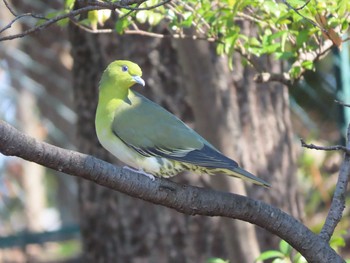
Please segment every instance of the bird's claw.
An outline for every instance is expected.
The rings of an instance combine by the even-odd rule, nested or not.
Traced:
[[[141,169],[137,170],[139,169],[135,169],[128,166],[124,166],[123,169],[129,170],[140,174],[144,175],[153,181],[155,180],[155,176],[151,174],[147,173]]]

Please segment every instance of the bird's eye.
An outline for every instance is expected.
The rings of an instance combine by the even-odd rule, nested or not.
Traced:
[[[122,66],[122,71],[125,72],[129,71],[128,70],[128,67],[125,65]]]

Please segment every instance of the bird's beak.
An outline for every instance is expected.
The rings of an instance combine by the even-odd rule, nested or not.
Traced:
[[[132,76],[132,77],[135,81],[137,83],[143,86],[145,86],[145,81],[139,76]]]

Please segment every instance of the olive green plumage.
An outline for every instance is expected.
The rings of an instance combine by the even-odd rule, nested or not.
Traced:
[[[158,105],[130,89],[136,83],[143,85],[142,72],[138,65],[129,61],[120,60],[110,64],[104,72],[101,79],[99,90],[99,99],[95,121],[97,135],[101,145],[126,164],[146,173],[161,177],[171,177],[186,169],[198,173],[212,174],[221,173],[247,180],[259,185],[268,186],[270,184],[240,168],[236,162],[228,158],[221,153],[202,137],[175,116]]]

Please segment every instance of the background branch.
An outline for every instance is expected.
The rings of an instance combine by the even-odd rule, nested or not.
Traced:
[[[350,125],[349,123],[347,133],[347,145],[345,153],[344,160],[341,166],[338,178],[330,209],[325,222],[320,233],[320,237],[324,239],[325,241],[329,241],[337,225],[340,221],[342,217],[343,212],[345,208],[346,192],[350,176],[350,155],[349,151],[350,147]]]
[[[29,16],[40,19],[44,19],[48,20],[41,24],[28,29],[21,33],[17,34],[0,37],[0,41],[10,40],[23,37],[32,33],[37,32],[52,25],[53,24],[66,18],[70,18],[72,19],[76,16],[90,11],[97,10],[107,9],[114,10],[117,8],[122,8],[135,11],[140,10],[148,10],[156,8],[165,4],[172,0],[168,0],[149,7],[140,8],[138,7],[130,7],[130,5],[136,4],[140,4],[146,2],[147,0],[122,1],[118,2],[108,2],[90,1],[87,6],[74,10],[68,12],[49,19],[30,13],[22,14],[17,16],[14,11],[8,4],[5,0],[3,1],[8,9],[15,17],[10,23],[0,30],[0,33],[2,33],[11,27],[16,21],[25,16]]]
[[[341,145],[331,146],[329,147],[317,146],[313,144],[306,144],[302,138],[301,141],[302,147],[312,149],[329,151],[340,150],[344,152],[345,154],[343,163],[341,165],[337,183],[329,212],[328,212],[326,220],[319,235],[328,243],[336,227],[340,221],[342,217],[343,212],[345,208],[346,191],[350,176],[350,124],[347,131],[347,143],[346,147]]]
[[[273,81],[275,81],[279,82],[288,86],[292,85],[295,81],[299,80],[304,74],[306,70],[304,67],[300,67],[301,69],[298,75],[294,78],[291,77],[289,73],[286,72],[282,74],[273,74],[269,72],[262,72],[257,74],[254,78],[255,81],[259,83],[265,83]],[[299,58],[292,64],[291,68],[298,66],[301,66],[304,61],[310,61],[315,62],[322,58],[322,56],[323,56],[329,52],[333,46],[333,42],[330,40],[326,40],[322,46],[321,46],[316,50],[312,50],[312,51],[300,54]]]
[[[340,150],[348,154],[350,154],[350,148],[348,148],[344,146],[340,145],[330,146],[319,146],[312,144],[308,144],[302,139],[300,139],[301,143],[301,146],[305,148],[318,150],[329,151],[336,151]]]
[[[34,139],[20,132],[0,119],[0,152],[6,155],[15,156],[43,165],[49,168],[92,181],[98,184],[140,199],[172,208],[182,213],[193,215],[220,216],[243,220],[257,225],[279,236],[288,242],[310,262],[345,262],[330,246],[326,241],[313,233],[297,220],[279,209],[262,202],[244,196],[186,185],[182,185],[163,179],[150,180],[144,176],[120,168],[91,156],[57,147]]]

